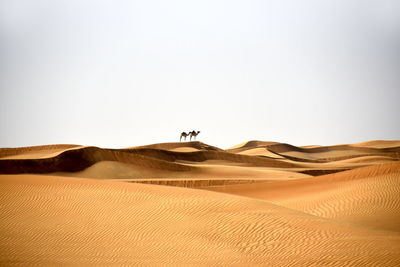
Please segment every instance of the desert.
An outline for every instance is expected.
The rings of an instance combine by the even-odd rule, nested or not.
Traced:
[[[135,0],[0,0],[0,266],[272,266],[276,267],[331,266],[390,267],[400,265],[400,1],[239,0],[235,1]]]
[[[117,149],[77,145],[50,145],[0,149],[0,262],[2,266],[59,266],[64,265],[85,266],[89,265],[104,266],[175,266],[179,265],[226,266],[400,266],[400,141],[378,141],[328,146],[306,146],[300,147],[278,142],[249,141],[228,149],[223,149],[197,141],[156,144]]]

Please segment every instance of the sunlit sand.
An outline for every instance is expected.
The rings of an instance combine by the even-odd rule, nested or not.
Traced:
[[[7,266],[117,265],[136,266],[218,265],[227,266],[400,266],[400,141],[378,141],[321,147],[316,145],[299,147],[275,142],[249,141],[226,150],[199,142],[164,143],[121,149],[112,149],[75,145],[57,145],[0,149],[0,265]]]

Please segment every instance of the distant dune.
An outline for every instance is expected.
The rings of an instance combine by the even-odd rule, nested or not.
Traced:
[[[249,141],[226,150],[199,142],[165,143],[119,149],[112,149],[75,145],[54,145],[18,148],[0,148],[0,266],[118,265],[174,266],[178,265],[233,266],[400,266],[400,141],[377,140],[360,143],[329,146],[296,146],[277,142]]]

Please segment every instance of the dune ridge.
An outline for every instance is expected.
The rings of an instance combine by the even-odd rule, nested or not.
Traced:
[[[303,148],[294,146],[287,144],[276,144],[274,145],[268,146],[268,150],[272,152],[290,159],[298,161],[319,162],[335,161],[364,156],[378,156],[384,154],[391,157],[395,158],[400,159],[400,147],[391,147],[377,148],[363,147],[348,145],[339,145],[323,147],[319,147]]]
[[[234,162],[246,163],[250,164],[254,166],[265,167],[281,167],[286,168],[297,167],[301,166],[295,163],[282,161],[269,158],[265,157],[254,157],[246,155],[239,154],[235,154],[222,151],[204,151],[182,152],[170,151],[158,149],[131,149],[125,151],[136,154],[139,154],[154,157],[165,160],[170,161],[184,160],[185,161],[202,162],[208,160],[224,160]]]
[[[296,146],[276,142],[250,141],[225,150],[199,142],[164,143],[119,149],[72,145],[57,145],[0,149],[0,266],[60,266],[64,265],[83,266],[94,265],[104,266],[117,265],[179,266],[184,265],[221,266],[400,266],[400,141],[375,140],[361,143],[329,146]]]
[[[0,173],[7,174],[30,173],[48,173],[79,172],[96,165],[96,169],[101,172],[97,165],[110,166],[105,169],[113,169],[116,178],[129,178],[125,175],[140,173],[148,173],[143,176],[151,177],[150,171],[159,171],[158,177],[163,176],[171,177],[179,172],[208,172],[204,166],[208,165],[220,166],[222,168],[234,166],[242,166],[242,172],[264,171],[259,168],[269,168],[283,171],[285,170],[314,176],[342,171],[364,166],[376,164],[381,162],[372,159],[379,157],[385,161],[399,161],[398,147],[376,148],[353,147],[352,145],[341,145],[325,147],[300,148],[291,145],[273,142],[251,141],[239,146],[240,150],[235,153],[230,150],[224,151],[218,148],[196,141],[190,142],[157,144],[125,149],[110,149],[70,145],[59,145],[9,149],[3,149],[0,160]],[[255,147],[265,149],[271,156],[246,154],[246,151],[252,151]],[[108,161],[119,162],[123,175],[118,175],[118,167],[105,163],[100,163]],[[180,152],[173,150],[177,148],[193,148],[197,151]],[[126,171],[133,168],[143,168],[142,172]],[[334,158],[327,158],[326,156],[333,153],[337,156]],[[349,154],[340,156],[343,151],[349,151]],[[6,156],[18,155],[18,158],[10,158]],[[314,156],[321,153],[325,157]],[[323,163],[334,163],[329,166]],[[30,154],[33,150],[37,154]],[[40,153],[41,148],[44,152]]]
[[[395,147],[399,147],[400,145],[400,141],[396,140],[370,140],[372,141],[360,142],[361,143],[352,144],[352,146],[360,146],[378,148],[382,148]]]
[[[0,148],[0,159],[3,158],[19,158],[16,156],[20,155],[24,155],[28,157],[33,155],[35,158],[38,155],[34,153],[37,152],[40,156],[44,156],[57,152],[61,152],[68,149],[79,147],[81,147],[80,145],[66,144],[53,144],[55,145],[51,145],[31,146],[27,147],[7,148]]]
[[[178,148],[187,147],[196,149],[200,150],[219,151],[223,151],[223,150],[217,147],[213,146],[197,141],[191,141],[189,142],[180,142],[164,143],[160,143],[141,146],[132,147],[126,148],[129,149],[140,149],[144,148],[155,149],[166,150],[170,150]]]
[[[79,149],[65,151],[58,155],[52,158],[38,159],[0,160],[0,171],[5,174],[28,173],[35,173],[66,172],[73,172],[80,171],[91,166],[100,161],[113,161],[128,162],[143,167],[149,167],[157,169],[163,169],[177,171],[192,170],[192,167],[181,164],[169,162],[145,156],[117,150],[103,149],[96,147],[86,147]]]
[[[278,142],[268,141],[251,140],[234,146],[227,149],[228,151],[238,153],[236,152],[240,152],[246,149],[258,147],[267,147],[271,145],[278,144],[279,144]]]

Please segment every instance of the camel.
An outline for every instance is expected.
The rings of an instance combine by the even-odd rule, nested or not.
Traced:
[[[180,143],[183,136],[185,140],[186,142],[186,137],[190,135],[191,132],[187,133],[186,132],[182,132],[180,138]]]
[[[193,131],[189,133],[190,137],[190,142],[193,136],[194,140],[196,140],[196,137],[200,132],[201,131],[197,131],[197,132],[193,130]]]

